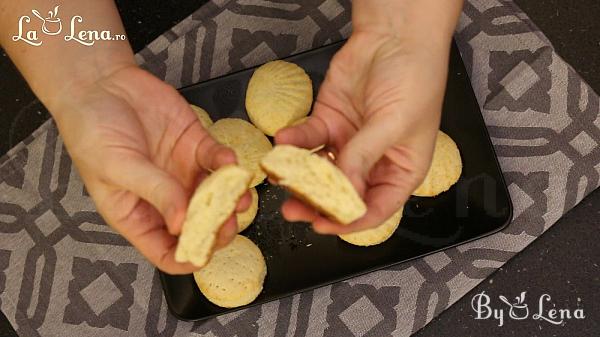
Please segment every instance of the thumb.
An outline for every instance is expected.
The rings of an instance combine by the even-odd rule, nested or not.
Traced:
[[[209,171],[214,171],[222,166],[230,164],[237,164],[237,158],[235,152],[230,148],[218,142],[206,131],[202,130],[197,136],[200,141],[196,147],[195,153],[196,163],[203,169]]]
[[[398,133],[397,126],[399,122],[394,119],[392,114],[377,119],[373,119],[360,128],[358,132],[343,146],[338,157],[337,164],[350,180],[361,196],[364,195],[366,187],[366,181],[372,168],[382,157],[388,148],[397,143]]]
[[[289,144],[308,149],[312,149],[322,145],[329,145],[329,133],[325,122],[317,115],[309,117],[304,123],[285,128],[277,132],[275,136],[275,144]]]
[[[116,184],[129,191],[137,195],[152,205],[162,216],[165,221],[170,234],[175,235],[179,234],[184,220],[187,207],[187,193],[179,181],[166,172],[156,166],[146,158],[142,157],[128,157],[127,160],[119,161],[118,172],[114,172],[110,176],[114,178]]]

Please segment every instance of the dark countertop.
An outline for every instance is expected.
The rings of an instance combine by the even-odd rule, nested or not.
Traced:
[[[600,190],[596,190],[537,240],[415,335],[419,337],[438,336],[597,336],[600,331],[600,255]],[[596,0],[515,0],[548,37],[560,54],[574,67],[596,92],[600,91],[600,3]],[[8,58],[0,51],[0,108],[0,156],[27,136],[49,118],[48,113],[31,92]],[[529,297],[537,298],[544,293],[550,294],[557,308],[576,308],[578,304],[585,309],[586,319],[577,321],[571,320],[565,325],[541,324],[537,321],[512,321],[507,319],[502,328],[493,320],[475,320],[470,298],[483,291],[492,296],[504,295],[512,299],[522,291],[527,291]],[[136,51],[199,7],[205,0],[184,1],[166,0],[117,0],[131,44]],[[0,315],[0,336],[16,336],[6,319]]]

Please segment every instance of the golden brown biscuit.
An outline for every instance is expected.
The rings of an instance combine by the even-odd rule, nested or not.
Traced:
[[[191,108],[192,108],[203,127],[206,128],[210,127],[213,123],[213,122],[208,113],[203,109],[199,107],[192,104],[190,104]]]
[[[295,64],[279,60],[266,63],[256,70],[249,82],[246,94],[246,110],[253,124],[266,134],[273,137],[278,130],[291,125],[299,119],[308,115],[312,102],[312,83],[309,77],[303,69]]]
[[[236,118],[224,118],[215,122],[208,130],[213,137],[219,142],[233,149],[236,154],[239,165],[247,169],[254,174],[250,187],[254,187],[265,179],[266,175],[258,165],[263,156],[272,149],[272,145],[263,133],[250,123],[244,120]]]
[[[209,301],[221,307],[230,308],[242,306],[251,303],[261,293],[267,270],[265,260],[259,248],[250,240],[238,234],[231,244],[215,252],[209,263],[203,268],[194,274],[194,278],[200,290]]]
[[[361,246],[370,246],[382,243],[389,239],[398,227],[402,216],[403,209],[401,208],[388,219],[380,225],[374,228],[352,233],[338,235],[340,238],[345,241],[354,245]]]
[[[443,192],[447,191],[453,185],[457,182],[460,177],[462,170],[462,163],[459,150],[455,142],[447,135],[443,132],[439,130],[436,142],[432,162],[425,179],[417,189],[413,193],[414,196],[428,197],[436,196]]]
[[[296,126],[304,123],[308,120],[309,116],[305,116],[307,117],[303,117],[293,122],[290,126]]]

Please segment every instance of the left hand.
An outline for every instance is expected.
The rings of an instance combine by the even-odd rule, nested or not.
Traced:
[[[199,183],[212,171],[224,165],[236,163],[236,156],[232,150],[216,142],[202,126],[186,101],[175,89],[135,65],[129,65],[120,68],[88,85],[75,87],[59,100],[60,104],[53,107],[52,111],[68,151],[100,213],[110,226],[120,233],[152,263],[165,272],[176,274],[191,273],[199,268],[188,263],[177,263],[174,258],[178,236],[181,231],[189,201]],[[217,237],[216,249],[225,245],[234,238],[237,232],[236,218],[234,213],[222,226]],[[244,210],[250,203],[249,194],[240,199],[238,211]]]

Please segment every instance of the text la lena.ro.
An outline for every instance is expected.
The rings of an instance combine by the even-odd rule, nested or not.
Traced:
[[[125,40],[127,36],[118,34],[113,35],[109,30],[80,30],[78,24],[83,23],[83,18],[78,15],[71,17],[68,33],[63,37],[65,42],[73,41],[86,46],[93,46],[96,41],[112,41]],[[23,16],[19,19],[18,30],[18,34],[12,37],[14,42],[21,41],[33,46],[40,46],[44,43],[41,38],[39,30],[25,29],[25,24],[31,22],[31,18],[28,16]],[[45,26],[46,22],[44,22],[44,28],[42,31],[44,35],[56,35],[62,31],[62,25],[60,25],[58,30],[50,34],[46,32]]]

